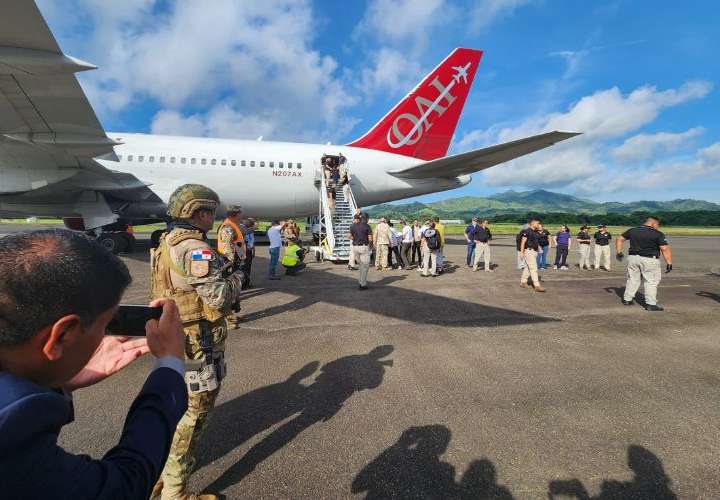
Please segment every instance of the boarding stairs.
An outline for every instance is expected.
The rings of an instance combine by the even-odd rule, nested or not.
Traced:
[[[344,190],[340,185],[336,189],[335,211],[331,210],[327,196],[327,181],[321,170],[316,173],[316,181],[319,191],[319,209],[320,241],[319,246],[314,248],[316,260],[348,261],[350,256],[350,241],[348,235],[353,216],[357,208],[357,204],[354,198],[350,184]]]

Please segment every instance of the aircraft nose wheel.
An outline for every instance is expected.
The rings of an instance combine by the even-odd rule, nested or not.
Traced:
[[[107,250],[115,254],[119,254],[126,250],[128,246],[128,242],[126,238],[122,235],[114,233],[104,233],[98,238],[98,242]]]

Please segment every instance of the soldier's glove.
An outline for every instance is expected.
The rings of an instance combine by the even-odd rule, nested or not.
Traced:
[[[673,269],[673,265],[671,264],[667,264],[666,267],[666,273],[670,273]]]
[[[616,255],[616,259],[621,262],[622,261],[624,257],[624,253],[622,252],[618,252]]]

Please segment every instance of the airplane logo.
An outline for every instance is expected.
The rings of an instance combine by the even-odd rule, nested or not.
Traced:
[[[430,85],[434,87],[440,93],[433,102],[421,96],[415,98],[416,105],[420,113],[419,117],[411,113],[403,113],[397,117],[388,131],[387,136],[387,144],[394,149],[417,143],[422,137],[425,131],[429,130],[433,124],[429,121],[430,114],[434,112],[439,116],[443,115],[456,99],[449,91],[463,79],[463,84],[467,84],[468,71],[473,63],[469,62],[463,66],[452,66],[455,73],[447,86],[443,85],[436,76]],[[400,129],[400,124],[403,120],[412,123],[412,127],[405,135]],[[445,101],[445,106],[441,105],[441,101]]]

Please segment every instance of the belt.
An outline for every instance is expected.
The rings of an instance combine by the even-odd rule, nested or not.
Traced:
[[[368,246],[368,243],[359,243],[357,244],[353,244],[353,246]]]
[[[655,255],[641,254],[636,252],[634,253],[630,252],[629,255],[634,255],[643,257],[648,258],[659,259],[659,256]]]

